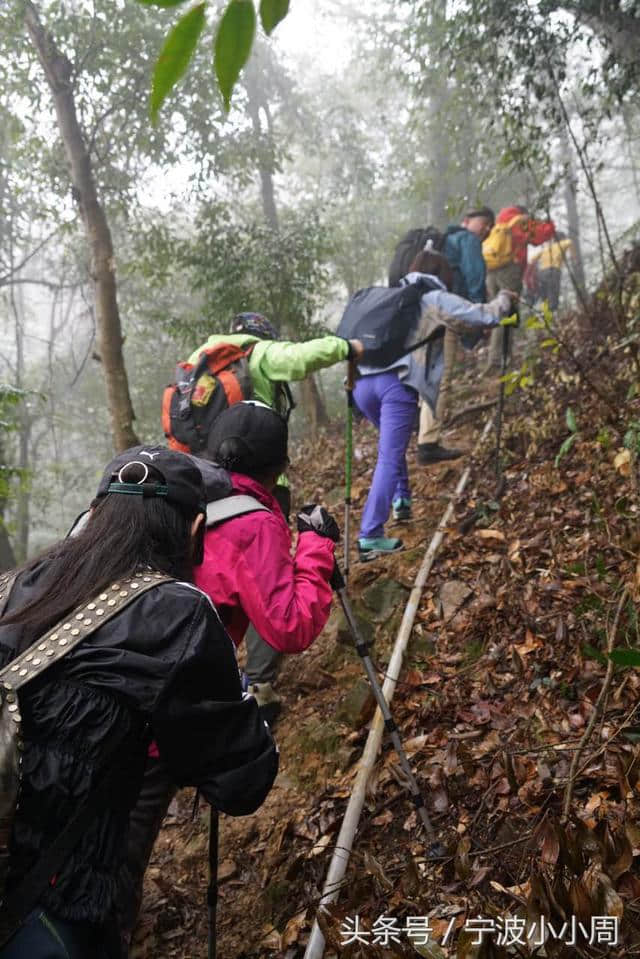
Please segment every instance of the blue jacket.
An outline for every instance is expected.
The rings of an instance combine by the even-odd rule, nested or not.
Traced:
[[[463,227],[455,226],[448,226],[443,252],[452,268],[454,275],[454,281],[453,292],[473,302],[482,303],[486,301],[486,267],[482,252],[482,244],[480,238],[475,234]]]

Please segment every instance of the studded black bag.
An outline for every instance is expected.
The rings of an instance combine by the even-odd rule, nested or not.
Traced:
[[[0,672],[0,911],[6,906],[5,892],[9,866],[11,837],[14,819],[19,800],[23,746],[19,702],[19,690],[64,656],[143,592],[173,578],[155,571],[143,570],[133,576],[113,585],[76,610],[38,639]],[[13,573],[0,577],[0,618],[4,611],[15,577]]]

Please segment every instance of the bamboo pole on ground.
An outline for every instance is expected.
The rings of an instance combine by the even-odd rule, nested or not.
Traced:
[[[319,907],[335,901],[338,897],[349,860],[355,834],[364,803],[367,783],[376,761],[384,730],[384,722],[380,710],[376,709],[359,768],[328,871]],[[419,570],[407,604],[387,669],[383,692],[388,703],[392,700],[424,586],[439,548],[443,540],[457,500],[466,487],[471,471],[470,465],[463,473],[433,536]],[[316,918],[303,959],[320,959],[324,954],[325,940]],[[487,422],[473,452],[478,450],[492,427],[494,421],[492,416]]]

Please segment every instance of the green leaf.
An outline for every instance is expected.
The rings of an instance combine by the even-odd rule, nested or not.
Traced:
[[[540,343],[541,347],[544,348],[552,347],[556,346],[558,341],[554,338],[547,338]]]
[[[571,407],[567,407],[565,417],[567,426],[571,433],[576,433],[578,428],[576,420],[575,415]]]
[[[255,10],[252,0],[231,0],[226,9],[220,22],[215,41],[215,70],[226,111],[229,111],[231,95],[241,70],[249,56],[255,32],[256,22]]]
[[[609,658],[617,665],[624,666],[640,666],[640,649],[635,649],[627,648],[625,649],[615,649],[609,654]]]
[[[260,5],[260,16],[262,25],[267,35],[270,35],[281,20],[287,15],[289,8],[289,0],[261,0]]]
[[[205,22],[205,5],[204,1],[185,14],[172,29],[166,39],[154,68],[150,106],[152,122],[156,123],[159,110],[166,97],[185,72],[196,46]]]
[[[607,658],[601,651],[594,647],[588,644],[584,644],[583,649],[583,653],[587,658],[594,659],[604,665],[608,664],[607,663]]]
[[[504,327],[507,326],[516,326],[518,323],[518,315],[514,313],[510,316],[504,317],[500,320],[499,325]]]
[[[573,433],[565,439],[560,448],[554,462],[555,467],[558,467],[560,461],[570,450],[578,437],[578,433]]]
[[[534,330],[545,329],[545,324],[533,315],[531,315],[526,319],[525,324],[526,329],[530,330]]]
[[[154,6],[164,8],[170,8],[175,7],[187,1],[185,0],[137,0],[138,3],[145,6]]]

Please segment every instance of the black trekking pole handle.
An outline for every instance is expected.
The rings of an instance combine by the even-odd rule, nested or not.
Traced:
[[[346,591],[346,583],[339,565],[335,562],[330,584],[337,594],[357,651],[362,660],[373,694],[384,721],[384,726],[389,735],[408,785],[408,791],[431,844],[428,851],[429,858],[437,858],[445,854],[446,850],[437,840],[434,829],[427,812],[424,799],[410,765],[400,738],[397,726],[391,714],[389,705],[382,689],[370,655],[368,645],[363,638]]]

